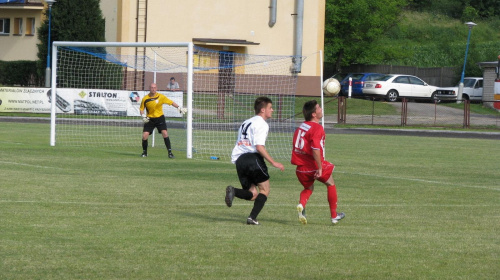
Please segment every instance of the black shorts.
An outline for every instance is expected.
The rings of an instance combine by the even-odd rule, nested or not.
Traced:
[[[144,124],[143,131],[143,132],[147,132],[150,134],[152,134],[155,128],[157,128],[159,134],[163,130],[167,130],[167,127],[164,114],[160,117],[156,118],[150,118],[149,122]]]
[[[266,181],[270,179],[268,172],[267,166],[263,158],[260,154],[256,153],[247,153],[242,155],[237,159],[236,164],[237,173],[242,187],[246,190],[250,189],[250,187]]]

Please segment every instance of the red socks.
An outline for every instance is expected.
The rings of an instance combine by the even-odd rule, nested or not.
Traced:
[[[337,210],[337,198],[338,200],[336,188],[335,184],[327,187],[327,195],[332,218],[335,218],[337,215],[336,208]]]
[[[308,200],[312,194],[312,191],[310,189],[304,188],[302,192],[300,194],[300,198],[299,202],[305,209],[306,204]]]

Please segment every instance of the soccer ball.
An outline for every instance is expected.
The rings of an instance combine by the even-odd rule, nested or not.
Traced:
[[[341,88],[340,84],[338,80],[334,78],[329,78],[323,82],[323,91],[326,96],[331,96],[329,97],[337,96],[339,93]]]

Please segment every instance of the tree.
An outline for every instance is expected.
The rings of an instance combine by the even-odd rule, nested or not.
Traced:
[[[58,41],[80,41],[105,42],[105,21],[100,8],[100,0],[87,0],[83,1],[65,0],[58,0],[53,4],[51,14],[51,42]],[[37,45],[38,49],[38,53],[39,73],[43,76],[45,72],[47,61],[48,25],[49,21],[48,8],[45,11],[45,18],[37,32],[40,43]]]
[[[402,10],[408,4],[408,0],[352,0],[348,1],[336,0],[326,0],[325,39],[325,61],[335,61],[335,68],[338,72],[341,65],[347,65],[358,62],[357,60],[375,39],[397,23]]]

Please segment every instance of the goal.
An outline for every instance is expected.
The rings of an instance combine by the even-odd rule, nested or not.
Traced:
[[[185,152],[187,158],[229,160],[241,122],[254,115],[253,104],[257,96],[268,96],[273,101],[274,115],[268,121],[270,130],[266,146],[274,158],[290,159],[290,144],[295,125],[295,94],[297,77],[293,70],[293,56],[252,55],[197,47],[190,43],[144,43],[54,42],[52,52],[52,87],[48,98],[52,105],[50,146],[60,145],[100,147],[130,147],[141,153],[142,120],[139,116],[140,99],[149,92],[150,83],[156,83],[160,92],[189,110],[184,117],[172,107],[165,105],[164,110],[173,150]],[[175,78],[181,88],[177,91],[168,91],[167,86],[171,77]],[[165,149],[163,141],[153,144],[157,148]]]

